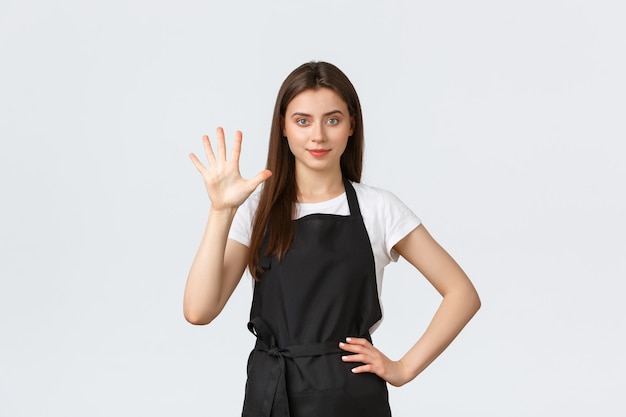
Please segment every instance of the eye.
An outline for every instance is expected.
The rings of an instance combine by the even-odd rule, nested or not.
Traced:
[[[335,125],[339,123],[339,120],[338,119],[333,117],[334,118],[329,118],[327,121],[328,124],[331,125]]]
[[[308,124],[308,121],[306,119],[300,118],[298,119],[296,119],[296,124],[301,125],[299,126],[304,126]]]

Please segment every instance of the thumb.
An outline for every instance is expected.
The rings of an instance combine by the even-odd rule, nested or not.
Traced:
[[[272,174],[272,172],[266,169],[260,172],[253,178],[250,181],[253,185],[255,189],[263,182],[269,178]]]

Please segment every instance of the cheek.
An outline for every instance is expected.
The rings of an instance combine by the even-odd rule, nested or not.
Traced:
[[[290,148],[295,148],[300,146],[308,140],[308,136],[307,136],[306,132],[301,129],[295,128],[285,127],[284,132],[285,139],[289,144]]]
[[[291,138],[290,141],[293,142],[293,139],[298,137],[298,131],[292,127],[288,126],[285,127],[283,127],[283,136],[287,138]]]
[[[286,139],[284,139],[287,144],[287,146],[291,153],[292,155],[294,152],[293,147],[295,144],[293,140],[294,139],[289,139],[288,132],[287,132]]]
[[[340,154],[341,152],[342,156],[345,151],[347,147],[349,140],[350,139],[346,139],[348,140],[342,141],[341,146],[342,146]]]

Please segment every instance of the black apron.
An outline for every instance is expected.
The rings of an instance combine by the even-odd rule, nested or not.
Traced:
[[[242,417],[391,417],[386,382],[373,373],[354,374],[350,370],[361,363],[343,361],[340,356],[350,354],[338,348],[339,342],[350,336],[371,339],[368,329],[382,317],[378,296],[374,259],[369,238],[361,214],[355,191],[349,181],[343,180],[351,215],[312,214],[296,220],[292,247],[279,261],[275,256],[263,256],[263,248],[259,261],[264,270],[255,286],[248,329],[258,338],[248,361],[248,377]]]

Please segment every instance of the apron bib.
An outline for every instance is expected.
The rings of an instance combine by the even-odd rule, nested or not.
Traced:
[[[391,417],[386,382],[373,373],[353,374],[351,369],[360,363],[344,363],[340,357],[349,353],[338,348],[338,343],[349,336],[366,338],[371,341],[369,330],[382,316],[378,297],[374,259],[369,238],[361,214],[355,191],[350,182],[343,179],[351,215],[312,214],[296,220],[293,241],[289,251],[279,260],[274,256],[264,256],[262,248],[259,262],[264,271],[255,286],[248,329],[258,338],[249,358],[247,367],[248,377],[242,417]]]

